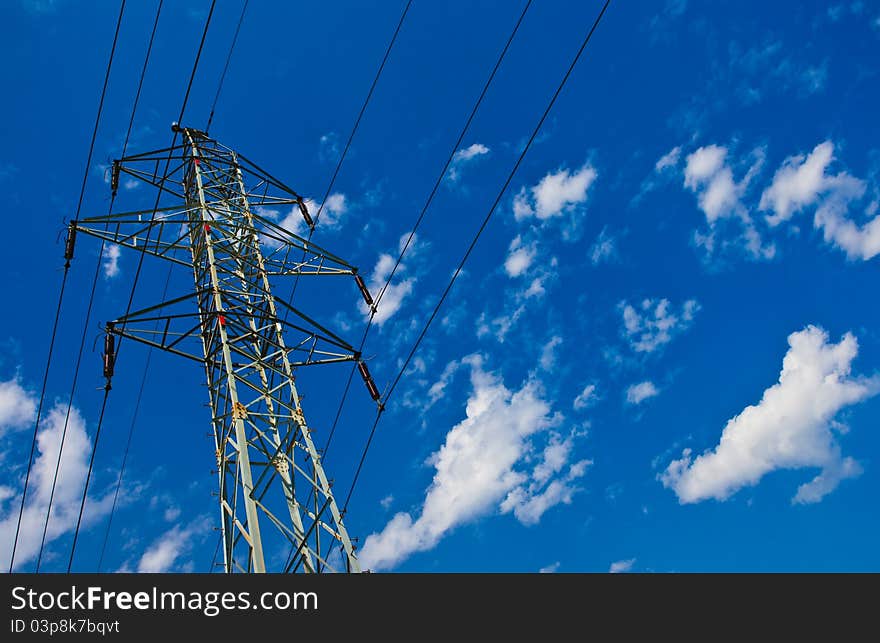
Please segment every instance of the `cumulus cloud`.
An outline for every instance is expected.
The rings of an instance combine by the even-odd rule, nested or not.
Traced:
[[[553,504],[568,502],[574,492],[572,481],[584,473],[587,465],[580,462],[570,465],[562,461],[572,450],[561,437],[550,438],[533,473],[526,473],[518,467],[533,450],[533,440],[552,431],[561,419],[552,413],[550,403],[545,400],[539,383],[532,378],[515,391],[507,388],[499,375],[485,370],[481,356],[473,355],[461,360],[471,367],[471,389],[465,409],[466,417],[449,431],[443,445],[429,460],[436,470],[417,518],[406,512],[397,513],[381,531],[368,536],[360,553],[360,558],[365,568],[389,569],[414,553],[431,549],[453,528],[498,510],[513,511],[523,523],[535,520]]]
[[[536,244],[524,244],[521,236],[519,235],[514,238],[509,247],[508,255],[505,261],[504,266],[506,273],[511,277],[518,277],[525,273],[531,265],[534,260],[537,253]]]
[[[476,159],[489,153],[490,149],[484,145],[479,143],[475,143],[465,148],[457,150],[450,165],[447,177],[450,182],[456,182],[460,179],[464,166],[468,165]]]
[[[660,391],[652,381],[644,381],[630,386],[626,389],[626,399],[629,404],[637,405],[649,399],[658,395]]]
[[[622,560],[614,562],[610,565],[609,573],[626,573],[631,571],[637,559],[633,558],[632,559]]]
[[[684,186],[692,191],[697,197],[699,207],[705,215],[709,230],[708,234],[696,234],[697,242],[710,253],[714,252],[716,228],[721,221],[737,221],[741,229],[740,241],[750,257],[769,259],[775,255],[775,247],[771,244],[765,246],[747,210],[741,200],[747,188],[763,164],[763,153],[759,150],[755,152],[756,159],[751,166],[742,180],[737,182],[734,177],[733,170],[727,161],[728,150],[725,146],[709,145],[698,149],[687,156],[684,172]]]
[[[27,427],[34,419],[36,408],[36,402],[32,395],[22,387],[17,377],[9,380],[0,382],[0,437],[10,430],[17,430]]]
[[[769,225],[776,226],[808,207],[816,206],[814,221],[815,228],[822,230],[825,241],[842,249],[850,259],[868,260],[880,253],[880,215],[875,216],[861,226],[849,218],[848,213],[851,203],[862,198],[866,191],[866,183],[844,171],[834,174],[827,173],[829,165],[835,160],[833,142],[826,141],[819,144],[807,155],[796,155],[788,157],[776,172],[771,184],[762,194],[759,206],[761,210],[772,212],[765,217]]]
[[[29,481],[28,500],[23,513],[15,560],[17,568],[35,558],[39,548],[60,449],[66,414],[66,405],[58,404],[43,418],[37,438],[37,451]],[[47,545],[74,529],[77,520],[91,449],[84,421],[79,411],[73,407],[69,419],[46,538]],[[0,552],[7,561],[10,557],[18,520],[20,485],[23,481],[14,480],[15,490],[8,486],[0,486],[0,497],[15,499],[5,507],[0,518]],[[87,528],[111,509],[112,495],[99,498],[90,496],[83,518],[83,528]],[[10,417],[20,419],[27,417],[29,422],[33,414],[34,400],[22,398],[15,393],[19,407],[8,412]]]
[[[666,298],[658,300],[644,299],[637,308],[625,302],[620,304],[624,325],[624,332],[632,348],[637,352],[652,352],[671,341],[673,337],[689,328],[699,307],[698,301],[692,299],[685,301],[677,313]]]
[[[104,272],[104,276],[109,279],[117,276],[120,272],[119,265],[119,260],[121,253],[120,246],[116,244],[108,244],[104,246],[103,257],[103,261],[102,265]]]
[[[534,216],[540,220],[544,220],[562,215],[586,201],[589,188],[597,177],[597,171],[588,163],[573,173],[564,168],[544,176],[538,184],[527,189],[523,187],[514,199],[514,216],[518,221]]]
[[[837,343],[829,342],[828,334],[821,328],[809,326],[788,336],[789,348],[784,358],[778,382],[766,390],[758,403],[748,407],[727,422],[717,446],[692,459],[690,449],[685,449],[681,458],[670,463],[660,477],[663,484],[675,492],[681,503],[694,503],[712,498],[723,501],[743,487],[756,485],[764,475],[778,469],[819,468],[819,475],[799,487],[792,501],[798,503],[816,502],[835,488],[842,479],[858,475],[860,468],[856,460],[843,456],[835,434],[843,428],[834,419],[839,411],[880,392],[880,379],[851,376],[851,364],[858,352],[858,342],[849,332]]]

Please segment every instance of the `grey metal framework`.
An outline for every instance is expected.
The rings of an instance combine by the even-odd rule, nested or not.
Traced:
[[[307,226],[315,228],[303,197],[240,155],[195,129],[173,126],[183,142],[172,147],[123,158],[113,163],[111,187],[117,191],[121,173],[156,187],[161,195],[183,204],[72,221],[70,235],[80,232],[193,269],[194,291],[106,323],[105,376],[112,377],[115,358],[114,337],[130,339],[203,363],[207,380],[217,463],[224,568],[226,572],[360,572],[358,560],[304,415],[294,376],[298,367],[356,360],[371,397],[378,403],[379,393],[359,355],[347,342],[288,303],[273,296],[269,279],[285,276],[351,275],[369,307],[374,303],[355,267],[278,224],[264,209],[284,206],[299,209]]]

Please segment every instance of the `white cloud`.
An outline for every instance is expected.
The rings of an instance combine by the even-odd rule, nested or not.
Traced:
[[[624,325],[624,332],[632,348],[637,352],[653,352],[670,341],[674,336],[688,329],[700,307],[697,300],[686,300],[677,314],[666,298],[657,301],[645,298],[637,308],[625,302],[620,303]]]
[[[492,333],[498,342],[503,343],[510,332],[529,308],[529,300],[542,298],[546,293],[545,283],[554,277],[549,272],[543,272],[531,280],[525,289],[516,291],[507,290],[503,313],[487,321],[487,313],[483,312],[477,320],[476,328],[478,337],[483,337]],[[557,263],[554,257],[549,264],[551,268],[555,268]]]
[[[120,246],[116,244],[109,244],[105,246],[103,254],[103,263],[102,265],[105,277],[109,279],[116,277],[120,273],[119,264],[119,260],[121,253]]]
[[[868,260],[880,253],[880,216],[874,216],[861,227],[847,216],[851,203],[862,198],[867,190],[865,182],[844,172],[832,175],[827,173],[828,166],[835,160],[833,142],[826,141],[816,146],[808,156],[798,155],[787,157],[775,174],[772,183],[762,194],[759,207],[765,211],[773,211],[766,218],[769,225],[776,226],[790,219],[801,210],[815,205],[814,227],[823,231],[824,240],[844,250],[849,258]],[[869,217],[872,213],[870,207],[866,212]]]
[[[637,405],[650,398],[657,396],[660,392],[653,382],[649,381],[645,381],[640,383],[629,386],[626,391],[626,399],[629,404]]]
[[[535,277],[532,281],[527,289],[522,294],[523,299],[541,298],[546,292],[544,285],[544,279],[541,277]]]
[[[329,195],[322,209],[320,204],[311,199],[306,199],[305,204],[309,212],[318,224],[322,224],[322,228],[337,228],[341,226],[342,218],[348,211],[349,208],[346,196],[342,193],[334,193]],[[320,217],[317,216],[320,211]]]
[[[477,320],[477,336],[481,338],[491,333],[499,343],[504,343],[507,335],[526,311],[526,305],[522,302],[513,309],[488,321],[484,312]],[[543,294],[543,287],[540,287],[541,294]]]
[[[581,393],[576,396],[573,402],[573,408],[576,410],[584,410],[592,406],[598,400],[597,387],[595,384],[589,384],[583,389]]]
[[[655,163],[655,172],[661,172],[669,168],[673,168],[679,164],[681,152],[681,146],[676,146],[664,155]]]
[[[539,569],[539,573],[556,573],[560,567],[560,561],[555,562]]]
[[[66,404],[59,403],[43,418],[37,438],[37,451],[29,481],[28,498],[22,517],[20,534],[16,551],[16,568],[35,558],[39,548],[60,448],[66,413]],[[46,545],[74,529],[78,516],[91,448],[82,416],[76,408],[72,408],[69,419],[46,538]],[[18,520],[19,501],[10,503],[0,518],[0,555],[9,560]],[[83,518],[83,530],[110,511],[112,495],[101,498],[89,498]],[[12,489],[4,486],[2,494],[11,499],[21,493],[20,488]],[[24,404],[25,411],[29,412],[30,405]],[[23,480],[13,482],[18,488]]]
[[[724,166],[727,149],[717,145],[708,145],[700,148],[688,155],[685,170],[685,186],[695,190],[703,183],[714,177]]]
[[[509,247],[509,252],[504,264],[505,272],[511,277],[517,277],[525,273],[531,265],[537,253],[536,244],[524,245],[521,236],[519,235],[514,238]]]
[[[764,475],[778,469],[819,468],[820,472],[813,480],[800,486],[792,502],[816,502],[835,488],[842,479],[857,475],[861,468],[851,457],[843,457],[834,432],[843,428],[833,420],[839,411],[880,392],[880,378],[851,377],[851,363],[858,353],[858,342],[849,332],[837,344],[829,343],[827,332],[813,325],[788,337],[789,349],[784,358],[778,382],[766,390],[757,405],[749,406],[727,422],[717,447],[692,459],[690,450],[686,448],[681,459],[671,462],[660,478],[663,484],[674,491],[682,503],[693,503],[712,498],[723,501],[743,487],[756,485]]]
[[[557,336],[553,336],[543,347],[539,363],[543,370],[548,371],[552,369],[556,362],[556,357],[555,350],[563,341],[561,337]]]
[[[168,522],[173,522],[177,520],[181,515],[182,511],[179,506],[173,505],[166,508],[163,513],[163,518]]]
[[[382,289],[389,277],[394,266],[396,259],[389,254],[383,253],[379,258],[374,268],[368,283],[368,289],[377,303],[374,323],[380,326],[394,315],[401,307],[405,298],[411,293],[416,281],[415,277],[406,278],[401,280],[400,275],[406,272],[406,265],[401,263],[395,273],[395,277],[382,294]],[[369,317],[371,310],[362,300],[358,305],[364,317]],[[418,238],[414,236],[410,247],[414,248]],[[400,238],[404,240],[407,234]],[[381,300],[378,299],[381,294]]]
[[[637,559],[633,558],[632,559],[622,560],[614,562],[610,565],[609,573],[626,573],[631,571]]]
[[[394,501],[394,497],[391,493],[380,500],[380,506],[386,511],[390,508]]]
[[[156,539],[148,548],[141,557],[137,566],[137,573],[165,573],[174,570],[177,562],[191,551],[194,540],[208,529],[210,524],[206,518],[201,518],[186,527],[176,525]]]
[[[9,430],[16,430],[24,428],[33,422],[36,411],[36,400],[21,385],[17,377],[9,380],[0,382],[0,437]]]
[[[460,149],[454,154],[447,176],[449,181],[454,182],[459,180],[464,166],[481,156],[487,155],[490,151],[488,147],[479,143],[475,143],[466,148]]]
[[[613,258],[616,254],[616,242],[614,237],[607,233],[607,226],[604,226],[590,250],[590,257],[592,264],[597,265]]]
[[[764,246],[751,218],[741,199],[750,183],[763,165],[764,156],[762,150],[756,150],[754,154],[756,158],[743,179],[739,182],[735,182],[733,170],[727,162],[728,149],[714,144],[699,148],[687,156],[684,172],[684,186],[696,194],[699,206],[706,218],[709,228],[708,234],[698,233],[696,237],[698,243],[711,253],[714,249],[716,227],[721,220],[737,220],[742,229],[741,241],[750,257],[768,259],[774,256],[775,248],[772,244]]]
[[[775,226],[786,220],[803,208],[816,202],[820,193],[826,190],[829,178],[824,173],[833,158],[833,144],[828,140],[815,147],[807,157],[799,155],[788,157],[774,175],[772,183],[762,194],[759,206],[761,210],[773,210],[773,214],[766,217],[769,225]]]
[[[570,211],[576,206],[586,201],[588,190],[597,177],[597,172],[588,162],[573,174],[564,168],[544,176],[538,184],[528,189],[522,188],[514,200],[514,216],[518,220],[533,216],[543,220],[558,216]]]
[[[325,162],[336,161],[340,155],[340,151],[338,137],[336,133],[332,131],[321,136],[319,140],[318,152],[318,156],[320,160]]]
[[[338,230],[342,225],[344,216],[349,210],[349,204],[346,195],[342,193],[333,193],[328,198],[322,210],[321,204],[310,198],[304,200],[305,205],[312,218],[322,230]],[[307,237],[309,230],[302,213],[298,205],[293,205],[284,217],[278,210],[267,208],[258,208],[255,212],[268,219],[273,220],[282,228],[300,237]],[[280,245],[278,241],[267,237],[262,237],[261,242],[273,248]],[[322,214],[316,219],[319,210]]]
[[[510,492],[501,505],[503,514],[512,511],[518,520],[525,525],[533,525],[538,523],[545,512],[558,504],[570,504],[574,495],[579,489],[570,483],[583,476],[587,468],[592,464],[592,460],[581,460],[570,466],[567,475],[554,479],[540,490],[540,484],[537,480],[530,485],[518,487]]]
[[[558,424],[561,419],[553,414],[537,380],[529,380],[517,391],[509,390],[498,375],[484,370],[481,356],[473,355],[461,360],[471,367],[471,389],[465,411],[466,417],[449,431],[443,445],[429,460],[436,470],[417,518],[406,512],[397,513],[381,531],[367,537],[359,557],[366,568],[389,569],[413,553],[433,548],[445,534],[456,527],[497,510],[503,501],[507,511],[514,510],[522,521],[529,521],[556,502],[566,502],[573,491],[550,491],[550,486],[561,480],[553,480],[546,488],[547,498],[539,498],[541,491],[530,493],[538,483],[533,477],[516,468],[533,449],[532,440]],[[577,462],[565,474],[561,484],[566,485],[587,467]],[[545,469],[560,470],[560,464],[553,454],[547,459],[546,450],[541,460]],[[522,502],[507,501],[512,493],[520,493]]]

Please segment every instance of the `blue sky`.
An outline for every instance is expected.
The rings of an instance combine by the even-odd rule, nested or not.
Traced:
[[[875,2],[818,3],[672,2],[613,3],[492,220],[380,424],[346,521],[369,568],[399,571],[877,571],[880,389],[880,309],[874,296],[880,240],[880,144],[876,139],[880,6]],[[2,10],[4,159],[0,160],[0,184],[6,196],[5,301],[0,330],[0,551],[9,552],[63,261],[58,231],[74,211],[118,4],[24,0],[4,3]],[[380,284],[415,219],[522,6],[499,1],[429,3],[413,3],[333,191],[315,238]],[[403,6],[401,2],[278,3],[254,0],[248,10],[211,133],[313,199],[320,199]],[[388,295],[365,351],[380,389],[391,381],[599,9],[601,3],[548,0],[530,10]],[[170,356],[154,354],[104,566],[105,570],[208,571],[216,542],[213,454],[201,371]],[[136,261],[124,253],[101,274],[43,570],[64,570],[100,401],[100,352],[89,352],[100,323],[124,313]],[[209,2],[166,3],[130,145],[134,153],[168,144]],[[110,198],[103,167],[119,154],[155,8],[152,2],[130,2],[126,13],[83,205],[84,214],[103,214]],[[146,352],[131,345],[117,366],[75,569],[95,569]],[[98,244],[82,237],[71,273],[52,367],[29,516],[45,511],[43,469],[57,454],[57,403],[65,409]],[[219,2],[184,122],[203,127],[241,6]],[[347,490],[372,421],[372,402],[359,386],[350,397],[325,465],[340,494]],[[354,295],[305,286],[297,303],[355,342],[366,321]],[[327,435],[347,372],[344,366],[299,378],[311,424]],[[161,263],[146,261],[134,306],[158,302],[165,273]],[[146,186],[122,188],[118,208],[132,209],[154,198]],[[35,547],[24,544],[18,569],[33,568]]]

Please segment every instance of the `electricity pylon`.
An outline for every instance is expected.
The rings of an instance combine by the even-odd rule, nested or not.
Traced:
[[[350,275],[369,307],[374,303],[355,267],[279,225],[268,210],[285,206],[298,210],[310,230],[315,226],[303,197],[253,163],[198,130],[173,125],[182,142],[167,148],[125,157],[113,162],[111,187],[115,194],[122,173],[155,187],[170,205],[148,210],[81,219],[70,224],[68,242],[79,232],[193,269],[195,288],[186,294],[107,322],[103,373],[109,379],[114,374],[115,337],[131,339],[198,362],[206,369],[219,486],[220,522],[226,572],[360,571],[357,557],[307,423],[294,377],[299,367],[355,360],[372,398],[378,403],[380,395],[359,353],[346,342],[290,304],[273,296],[270,281],[283,277]]]

